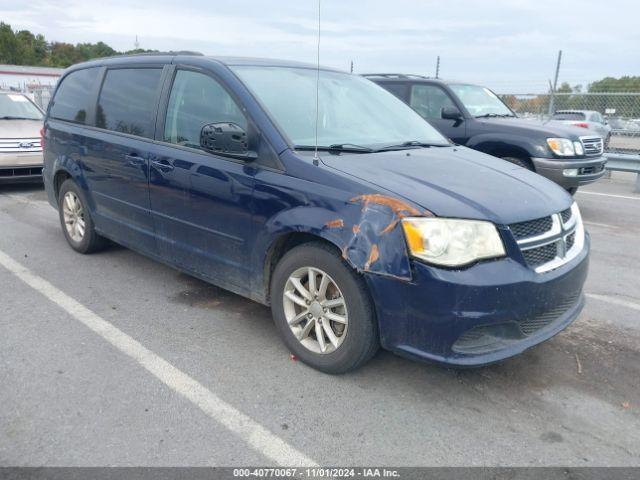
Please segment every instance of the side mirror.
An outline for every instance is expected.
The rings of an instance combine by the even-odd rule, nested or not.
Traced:
[[[454,120],[459,121],[463,119],[463,118],[462,114],[458,108],[454,107],[443,107],[441,110],[441,118],[444,119]]]
[[[255,155],[251,155],[248,149],[248,140],[247,133],[239,125],[229,122],[220,122],[203,125],[200,135],[200,147],[207,151],[213,153],[225,154],[240,158],[252,159]]]

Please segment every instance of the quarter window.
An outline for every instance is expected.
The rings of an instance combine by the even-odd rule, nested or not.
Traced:
[[[441,114],[442,108],[446,108],[455,107],[454,103],[446,93],[439,87],[426,84],[418,84],[412,86],[410,102],[410,106],[419,114],[424,118],[429,119],[442,119]]]
[[[153,139],[154,133],[154,122],[157,94],[162,70],[157,68],[141,68],[139,69],[116,69],[107,71],[100,95],[96,115],[96,126],[110,130]]]
[[[247,131],[247,120],[229,93],[215,80],[211,77],[201,73],[185,70],[179,70],[176,74],[169,100],[164,130],[164,141],[193,148],[200,148],[200,134],[203,126],[212,123],[224,122],[235,123]]]
[[[67,75],[62,81],[56,92],[50,112],[50,117],[82,124],[87,124],[87,109],[91,102],[91,93],[98,74],[99,69],[95,67],[74,71]]]

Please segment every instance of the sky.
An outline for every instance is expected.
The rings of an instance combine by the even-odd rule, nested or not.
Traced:
[[[436,57],[441,56],[440,77],[486,85],[500,93],[534,93],[546,91],[554,74],[558,50],[563,50],[559,81],[584,85],[607,76],[640,75],[640,0],[392,0],[321,0],[320,63],[347,70],[353,60],[355,73],[387,72],[435,75]],[[117,50],[133,49],[137,34],[140,48],[164,50],[192,50],[206,54],[281,58],[315,63],[316,59],[318,10],[318,0],[232,0],[157,0],[143,2],[115,0],[31,0],[27,1],[0,0],[0,19],[13,27],[43,34],[49,40],[75,43],[104,41]]]

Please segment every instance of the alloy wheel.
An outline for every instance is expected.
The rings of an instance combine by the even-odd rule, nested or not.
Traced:
[[[336,351],[341,345],[346,337],[348,324],[348,314],[345,300],[337,284],[326,272],[314,267],[302,267],[293,272],[289,277],[284,288],[283,299],[283,304],[285,316],[290,329],[301,344],[315,353],[326,354]]]
[[[81,202],[77,195],[72,190],[65,193],[63,200],[63,217],[66,230],[69,236],[73,241],[78,243],[82,241],[84,237],[86,224],[85,223],[83,207]]]

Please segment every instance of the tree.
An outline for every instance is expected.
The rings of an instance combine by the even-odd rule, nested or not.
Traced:
[[[102,41],[95,43],[80,43],[75,45],[64,42],[54,42],[48,43],[42,34],[35,35],[27,30],[14,32],[10,25],[0,21],[0,63],[18,65],[44,66],[59,67],[65,68],[76,63],[93,59],[121,54],[110,46]],[[154,50],[135,49],[124,53],[131,54],[153,52]]]

